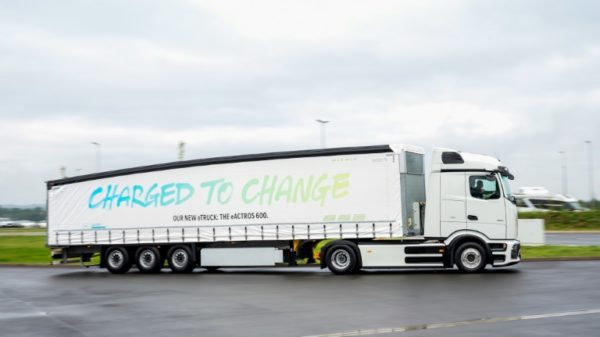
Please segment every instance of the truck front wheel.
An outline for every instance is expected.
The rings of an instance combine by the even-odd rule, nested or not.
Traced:
[[[456,263],[458,267],[462,272],[469,273],[474,273],[482,271],[484,269],[487,262],[484,248],[480,244],[473,242],[468,242],[460,245],[456,251],[455,258]]]
[[[188,247],[184,246],[174,246],[169,250],[168,254],[168,262],[169,266],[174,273],[188,273],[192,271],[195,267],[195,263],[191,251]]]
[[[122,274],[127,272],[131,267],[131,263],[128,251],[122,247],[110,247],[106,252],[105,256],[106,262],[106,266],[109,271],[114,274]]]
[[[326,263],[329,270],[336,274],[349,274],[354,272],[358,263],[357,256],[355,252],[350,246],[344,245],[337,245],[327,250],[326,259]]]

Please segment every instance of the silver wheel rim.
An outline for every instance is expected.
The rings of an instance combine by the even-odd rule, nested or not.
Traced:
[[[171,259],[171,261],[174,267],[178,269],[184,269],[188,264],[189,257],[187,251],[184,249],[178,249],[173,252]]]
[[[331,259],[332,264],[336,269],[341,270],[345,269],[350,265],[351,261],[351,257],[348,251],[347,251],[343,249],[338,249],[332,254]]]
[[[108,257],[108,262],[109,266],[113,269],[118,269],[122,267],[124,263],[124,254],[119,250],[114,250],[112,251],[111,251]]]
[[[461,261],[463,265],[464,266],[469,269],[477,269],[480,265],[482,261],[482,256],[479,250],[478,250],[474,248],[466,248],[461,254]]]
[[[153,251],[149,249],[144,249],[140,254],[138,264],[144,269],[152,269],[155,265],[157,259]]]

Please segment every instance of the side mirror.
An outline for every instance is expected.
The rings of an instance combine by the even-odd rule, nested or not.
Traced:
[[[514,180],[514,175],[510,173],[508,169],[507,168],[503,166],[499,166],[498,170],[502,175],[507,177],[510,180]]]
[[[490,174],[486,175],[486,180],[491,181],[495,181],[496,179],[495,175],[493,174]]]
[[[510,196],[507,198],[511,203],[516,204],[516,197],[514,196]]]

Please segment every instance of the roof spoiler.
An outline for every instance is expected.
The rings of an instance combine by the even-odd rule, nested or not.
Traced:
[[[441,159],[443,164],[463,164],[464,160],[460,154],[460,153],[452,151],[444,151],[446,152],[442,152]]]

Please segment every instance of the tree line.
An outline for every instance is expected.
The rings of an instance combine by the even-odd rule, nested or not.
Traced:
[[[46,220],[47,213],[45,209],[41,207],[29,208],[6,208],[0,206],[0,218],[8,218],[12,220],[26,220],[33,221],[37,222]]]
[[[580,201],[580,204],[584,207],[591,209],[593,209],[600,210],[600,200],[596,199],[592,199],[594,200],[586,201]]]

